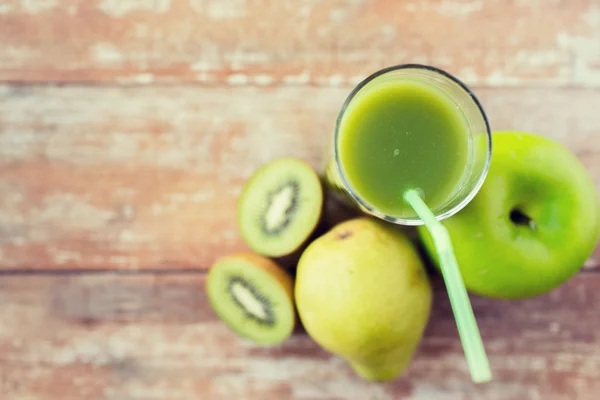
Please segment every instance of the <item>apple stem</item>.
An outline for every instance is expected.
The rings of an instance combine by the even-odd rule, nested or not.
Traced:
[[[530,228],[535,231],[537,228],[537,224],[534,220],[530,220],[529,225]]]

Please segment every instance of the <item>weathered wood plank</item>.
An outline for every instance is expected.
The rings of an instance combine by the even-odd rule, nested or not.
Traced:
[[[304,84],[327,85],[354,84],[362,77],[382,67],[396,63],[415,62],[433,64],[458,74],[471,84],[500,85],[520,84],[600,86],[600,3],[596,0],[517,1],[495,0],[437,0],[377,1],[373,0],[329,1],[304,0],[267,2],[252,0],[9,0],[0,3],[0,81],[125,82],[140,84],[155,82],[188,82],[267,85],[276,84]]]
[[[237,88],[145,88],[25,87],[0,87],[0,269],[112,268],[121,269],[152,268],[207,268],[218,256],[245,248],[235,227],[235,203],[243,183],[258,166],[278,156],[291,155],[305,159],[318,168],[324,163],[324,150],[340,106],[349,88]],[[600,114],[596,111],[600,100],[600,90],[508,89],[477,89],[495,129],[518,128],[540,132],[563,142],[579,155],[600,187]],[[592,267],[600,264],[597,257],[587,265]]]
[[[305,333],[299,332],[283,345],[272,348],[261,348],[237,337],[215,318],[207,303],[202,274],[136,276],[119,274],[96,275],[26,276],[2,276],[0,286],[0,390],[6,399],[29,399],[184,400],[188,399],[217,400],[236,398],[270,400],[412,399],[501,400],[533,399],[556,400],[594,400],[600,388],[600,325],[594,305],[600,303],[600,275],[581,274],[550,294],[525,301],[507,302],[474,297],[474,307],[491,361],[495,378],[492,383],[479,386],[471,384],[449,304],[438,280],[434,312],[424,340],[413,362],[404,376],[390,383],[374,384],[360,380],[342,360],[323,351]]]

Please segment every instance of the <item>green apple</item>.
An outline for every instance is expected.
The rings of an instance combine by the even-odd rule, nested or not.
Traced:
[[[600,210],[596,188],[586,169],[574,154],[556,141],[531,132],[494,132],[492,162],[486,181],[472,202],[461,211],[443,222],[451,236],[457,259],[466,287],[470,292],[485,296],[508,299],[532,297],[549,291],[565,282],[581,268],[596,246],[600,233]],[[437,261],[431,238],[424,228],[420,226],[419,233],[426,249],[433,259]]]

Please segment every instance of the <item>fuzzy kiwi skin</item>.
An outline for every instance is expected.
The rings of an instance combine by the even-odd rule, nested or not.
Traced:
[[[276,256],[264,255],[274,260],[279,264],[287,268],[295,268],[298,260],[306,247],[314,240],[328,230],[324,223],[324,217],[326,202],[326,188],[322,177],[312,165],[305,161],[294,157],[283,157],[277,160],[289,159],[305,165],[312,169],[319,179],[321,194],[321,201],[319,205],[319,216],[311,232],[300,242],[296,248],[289,251],[287,253]],[[278,161],[274,160],[257,169],[250,179],[245,183],[236,205],[237,213],[236,223],[239,228],[241,225],[241,199],[243,199],[247,190],[249,190],[255,178],[260,170],[272,162]]]
[[[298,319],[293,292],[294,286],[294,279],[289,273],[273,260],[255,253],[247,251],[233,254],[220,259],[215,263],[231,260],[244,260],[248,262],[253,266],[248,268],[256,268],[261,269],[266,272],[279,283],[288,299],[292,305],[292,311],[294,314],[294,326],[292,327],[292,331],[297,327]],[[205,284],[208,286],[214,275],[210,273],[214,270],[210,269]],[[214,307],[213,310],[221,320],[227,321],[227,315],[220,315]],[[244,337],[245,333],[230,327],[234,331],[239,335]]]

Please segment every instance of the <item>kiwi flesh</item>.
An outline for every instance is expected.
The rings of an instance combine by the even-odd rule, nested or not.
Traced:
[[[206,290],[211,307],[217,315],[226,325],[240,336],[262,345],[273,345],[281,343],[292,334],[296,321],[296,315],[293,297],[293,280],[290,274],[272,260],[256,254],[248,252],[236,254],[219,259],[212,267],[207,275]]]
[[[314,168],[303,161],[292,157],[283,157],[270,162],[259,168],[246,183],[238,202],[238,227],[242,237],[248,246],[255,252],[265,256],[275,258],[290,255],[303,246],[315,231],[321,219],[323,207],[323,189],[321,180]]]

